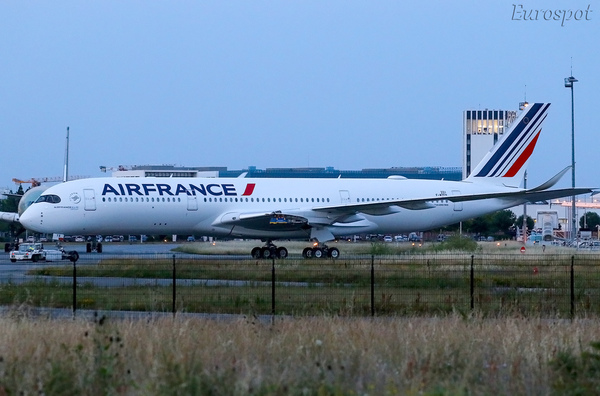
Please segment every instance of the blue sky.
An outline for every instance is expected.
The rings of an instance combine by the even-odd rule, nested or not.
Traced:
[[[599,187],[600,147],[595,118],[599,102],[600,38],[600,2],[596,1],[376,1],[273,1],[223,0],[215,1],[1,1],[0,5],[0,125],[3,144],[0,186],[16,188],[11,179],[62,176],[66,126],[71,128],[70,174],[100,177],[99,165],[170,164],[186,166],[226,166],[230,169],[315,166],[354,169],[405,166],[462,166],[462,112],[466,109],[516,109],[520,100],[553,102],[552,108],[529,166],[530,185],[545,181],[571,162],[571,97],[562,80],[572,74],[580,81],[575,85],[577,185]],[[576,21],[514,20],[515,4],[526,10],[590,10]],[[566,176],[561,185],[570,186],[570,177]]]

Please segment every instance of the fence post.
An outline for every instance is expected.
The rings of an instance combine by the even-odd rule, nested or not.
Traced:
[[[76,312],[76,304],[77,300],[76,291],[77,280],[76,269],[76,260],[73,260],[73,279],[72,283],[73,287],[73,294],[72,292],[73,300],[73,310],[72,314],[74,319]]]
[[[471,256],[470,277],[470,308],[472,312],[474,309],[474,255]]]
[[[375,300],[374,291],[375,293],[374,286],[374,255],[372,255],[371,258],[371,275],[370,279],[371,285],[371,316],[374,317],[375,313]]]
[[[172,277],[173,275],[172,284],[172,312],[174,317],[176,313],[176,257],[174,254],[172,257],[173,261],[172,262]]]
[[[574,319],[575,313],[575,299],[574,278],[574,256],[575,255],[571,256],[570,277],[570,293],[571,315],[571,319]]]
[[[271,284],[272,288],[271,292],[272,308],[271,313],[272,311],[272,315],[275,315],[275,258],[272,258],[272,269],[271,273],[272,277],[272,281]]]

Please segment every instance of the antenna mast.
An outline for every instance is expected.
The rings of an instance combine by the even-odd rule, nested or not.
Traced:
[[[69,127],[67,127],[66,141],[65,156],[64,164],[63,181],[64,182],[68,181],[68,176],[69,148]]]

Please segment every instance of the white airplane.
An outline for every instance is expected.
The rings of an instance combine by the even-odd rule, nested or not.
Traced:
[[[276,247],[271,241],[279,239],[300,239],[316,241],[316,246],[304,248],[303,257],[339,257],[338,248],[329,248],[324,243],[340,236],[364,233],[390,234],[433,229],[520,204],[592,192],[589,188],[550,189],[569,168],[565,169],[547,182],[535,188],[525,189],[520,187],[528,160],[537,141],[550,104],[536,103],[526,108],[514,122],[509,130],[477,166],[469,177],[462,181],[414,180],[395,175],[386,179],[365,179],[201,178],[99,178],[75,180],[50,187],[20,217],[20,222],[28,229],[43,233],[82,234],[198,234],[217,237],[257,238],[266,242],[263,247],[255,247],[251,253],[254,258],[287,257],[286,247]]]

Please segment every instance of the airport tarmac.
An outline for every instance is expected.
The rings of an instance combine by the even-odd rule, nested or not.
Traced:
[[[165,255],[171,253],[171,250],[179,246],[179,243],[137,243],[133,244],[125,243],[107,243],[102,245],[103,249],[103,253],[86,253],[86,244],[78,243],[61,245],[67,251],[77,251],[81,259],[77,263],[78,266],[89,264],[95,264],[99,258],[113,255],[117,256],[124,255],[149,255],[156,254]],[[27,270],[49,266],[65,265],[72,266],[71,262],[66,260],[32,263],[31,261],[27,261],[12,263],[9,258],[9,253],[0,253],[0,283],[15,282],[22,282],[26,280],[30,280],[34,277],[24,274]],[[46,249],[55,249],[54,245],[49,243],[45,243]],[[183,254],[179,253],[172,253],[178,256]]]

